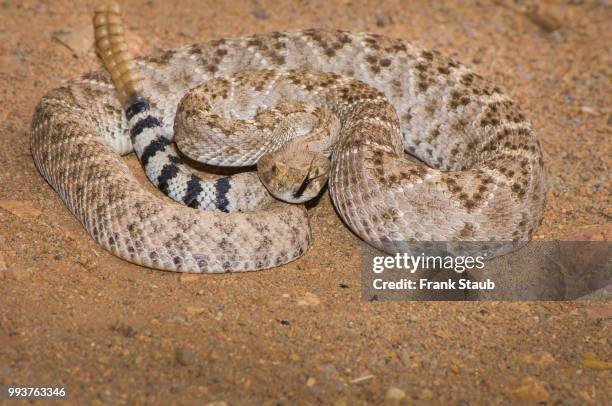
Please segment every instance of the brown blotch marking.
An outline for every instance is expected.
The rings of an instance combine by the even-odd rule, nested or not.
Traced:
[[[475,228],[473,224],[468,222],[466,222],[465,224],[464,222],[464,227],[460,230],[459,235],[459,236],[463,238],[472,237],[474,234]]]
[[[447,75],[450,74],[450,68],[441,66],[437,68],[438,72],[443,75]]]
[[[192,45],[188,48],[188,54],[191,55],[200,55],[202,54],[202,50],[200,46],[196,44]]]
[[[431,51],[425,50],[421,52],[421,56],[426,59],[430,61],[434,60],[433,59],[433,53]]]
[[[425,106],[424,110],[429,116],[433,116],[436,111],[438,107],[436,99],[431,99]]]
[[[373,65],[377,63],[378,62],[378,58],[375,56],[370,54],[366,56],[365,59],[368,63]]]
[[[459,193],[463,190],[462,189],[457,183],[455,179],[450,177],[448,177],[443,180],[446,185],[448,189],[451,193]]]
[[[468,123],[465,119],[460,119],[451,125],[451,127],[452,131],[457,132],[463,132],[465,131],[465,127],[469,124]]]
[[[518,224],[518,226],[522,229],[524,229],[525,228],[527,224],[527,220],[526,219],[527,217],[525,213],[522,213],[521,216],[521,220]]]
[[[487,185],[491,183],[493,183],[493,178],[492,178],[489,176],[486,177],[482,179],[482,183],[483,185]]]
[[[368,46],[370,48],[375,50],[379,50],[380,48],[380,44],[379,46],[378,40],[376,35],[371,35],[371,36],[365,39],[364,41]]]
[[[426,81],[420,81],[419,83],[418,81],[417,87],[420,92],[426,92],[429,87],[429,83]]]
[[[379,167],[382,166],[383,162],[383,152],[379,150],[375,150],[373,154],[373,163],[377,166]]]
[[[258,38],[252,38],[247,41],[247,45],[249,46],[258,47],[262,47],[263,45],[262,41]]]
[[[468,103],[469,101],[469,97],[460,91],[455,89],[450,92],[451,99],[449,102],[449,109],[452,110],[456,110],[460,104],[464,105]],[[466,101],[465,103],[463,102]]]
[[[107,114],[111,115],[114,114],[118,112],[117,108],[113,105],[108,103],[106,103],[103,105],[103,109]]]
[[[273,62],[278,65],[284,65],[286,61],[286,59],[283,55],[275,54],[272,57]]]
[[[504,128],[502,131],[497,134],[497,140],[500,141],[504,139],[505,138],[509,137],[512,131],[508,128]]]
[[[461,83],[466,86],[470,86],[473,83],[474,79],[474,74],[470,73],[466,73],[465,75],[461,77],[460,82]]]
[[[150,62],[158,64],[165,64],[169,62],[175,54],[177,52],[174,50],[167,50],[160,54],[155,56],[150,57],[149,60]]]
[[[439,127],[437,127],[432,130],[431,130],[429,139],[427,140],[430,142],[436,139],[440,134],[440,132]]]
[[[422,178],[426,175],[427,171],[427,168],[424,166],[417,166],[415,167],[410,169],[409,172],[412,176],[416,176],[420,178]]]
[[[397,43],[393,45],[392,48],[395,52],[405,52],[407,51],[407,47],[402,43]]]
[[[426,72],[427,71],[429,66],[426,64],[422,62],[419,62],[414,65],[415,69],[422,73]]]
[[[401,83],[396,79],[395,79],[391,81],[391,85],[394,91],[399,92],[401,91]]]
[[[518,183],[514,183],[511,188],[513,194],[520,198],[524,196],[526,192],[524,188]]]
[[[482,95],[482,91],[481,89],[477,87],[473,87],[472,89],[472,93],[477,96],[478,96]]]
[[[347,32],[341,32],[338,38],[341,43],[343,44],[347,44],[352,43],[352,41],[350,37],[345,33]]]

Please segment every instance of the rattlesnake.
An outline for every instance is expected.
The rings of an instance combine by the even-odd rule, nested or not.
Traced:
[[[423,50],[407,42],[372,34],[325,30],[269,33],[234,39],[220,39],[132,61],[125,52],[116,5],[100,8],[96,21],[99,40],[116,83],[105,71],[89,73],[47,93],[36,107],[32,124],[31,150],[37,167],[96,242],[116,255],[131,262],[165,270],[196,272],[246,271],[271,267],[291,261],[306,251],[311,238],[304,207],[273,200],[254,172],[205,182],[189,172],[172,145],[175,115],[184,116],[183,124],[177,124],[178,142],[188,155],[216,163],[239,165],[258,163],[262,179],[275,195],[316,195],[328,176],[332,200],[343,221],[361,238],[380,249],[390,242],[452,240],[527,241],[540,221],[544,207],[545,183],[541,149],[529,123],[510,98],[476,73],[434,51]],[[270,135],[292,111],[316,118],[304,127],[333,126],[333,130],[322,129],[323,139],[332,139],[334,145],[319,145],[332,161],[318,160],[322,176],[313,176],[311,155],[277,145],[272,149],[286,170],[265,155],[263,136],[244,160],[226,127],[228,106],[199,108],[179,103],[189,90],[202,84],[184,99],[239,103],[233,113]],[[154,197],[140,186],[119,156],[132,151],[132,143],[151,181],[183,207]],[[190,128],[189,119],[199,114],[209,128],[208,136],[224,154],[215,154],[181,131]],[[278,139],[300,131],[288,129]],[[237,158],[228,162],[223,157],[233,153]],[[416,158],[404,159],[404,151]],[[223,134],[230,146],[223,147]]]

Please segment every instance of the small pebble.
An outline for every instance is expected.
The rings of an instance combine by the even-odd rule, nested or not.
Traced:
[[[137,333],[136,329],[135,329],[131,326],[122,322],[118,322],[111,326],[111,330],[117,332],[121,334],[126,338],[130,338],[134,337]]]
[[[184,347],[180,347],[182,348],[177,349],[175,353],[175,358],[176,360],[180,365],[187,366],[194,364],[195,360],[195,354],[191,349]]]
[[[0,278],[3,278],[6,274],[6,270],[7,272],[8,268],[4,259],[2,253],[0,253]]]
[[[528,19],[542,30],[547,33],[551,33],[561,28],[561,24],[559,20],[550,14],[545,11],[541,10],[540,11],[537,7],[530,10],[526,11],[525,15],[526,15]]]
[[[551,398],[543,383],[536,378],[531,376],[523,379],[519,385],[515,389],[511,390],[507,393],[509,400],[514,404],[534,404],[545,403]]]
[[[320,299],[315,295],[309,292],[308,292],[300,299],[298,299],[297,304],[299,306],[315,306],[319,304],[320,304]]]
[[[258,2],[254,2],[253,9],[252,7],[251,14],[257,19],[262,20],[266,20],[270,17],[269,16],[267,12]]]
[[[396,387],[392,387],[387,390],[385,397],[387,400],[398,401],[406,397],[406,392]]]
[[[388,14],[378,14],[375,18],[375,22],[376,26],[382,28],[388,25],[392,25],[394,22],[392,15]]]
[[[185,313],[190,316],[198,315],[203,313],[207,310],[206,309],[202,307],[189,306],[185,308]]]
[[[429,400],[433,399],[434,395],[434,394],[431,390],[427,389],[423,389],[420,393],[419,398],[425,400]]]
[[[596,109],[586,105],[582,105],[580,110],[582,111],[580,112],[590,115],[595,116],[599,115],[599,111],[596,110]]]

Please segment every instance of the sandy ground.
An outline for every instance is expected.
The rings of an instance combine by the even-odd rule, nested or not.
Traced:
[[[29,125],[34,106],[44,93],[70,78],[99,66],[90,45],[90,18],[96,2],[2,0],[0,8],[0,383],[28,385],[67,384],[74,404],[188,404],[196,401],[257,404],[320,403],[342,405],[388,402],[415,404],[603,404],[610,400],[610,371],[602,361],[611,361],[610,330],[612,303],[467,303],[367,302],[360,298],[359,254],[361,243],[338,219],[327,196],[309,211],[314,237],[312,248],[302,259],[278,269],[242,275],[188,276],[150,270],[123,262],[98,248],[36,170],[29,153]],[[507,89],[523,107],[542,140],[550,183],[545,219],[535,239],[553,239],[610,222],[611,111],[612,15],[609,0],[543,2],[538,13],[525,13],[526,4],[518,1],[398,1],[380,2],[336,1],[190,1],[136,0],[124,5],[132,40],[145,52],[223,36],[235,36],[262,31],[322,27],[369,31],[401,37],[454,56]],[[140,174],[138,163],[128,156],[131,167]]]

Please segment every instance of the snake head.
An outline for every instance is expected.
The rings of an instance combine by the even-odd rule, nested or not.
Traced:
[[[281,150],[275,153],[263,155],[257,163],[258,173],[261,181],[273,196],[288,203],[303,203],[312,199],[319,195],[326,184],[331,165],[330,161],[324,154],[317,152],[303,151],[298,154],[289,154],[285,151]]]

